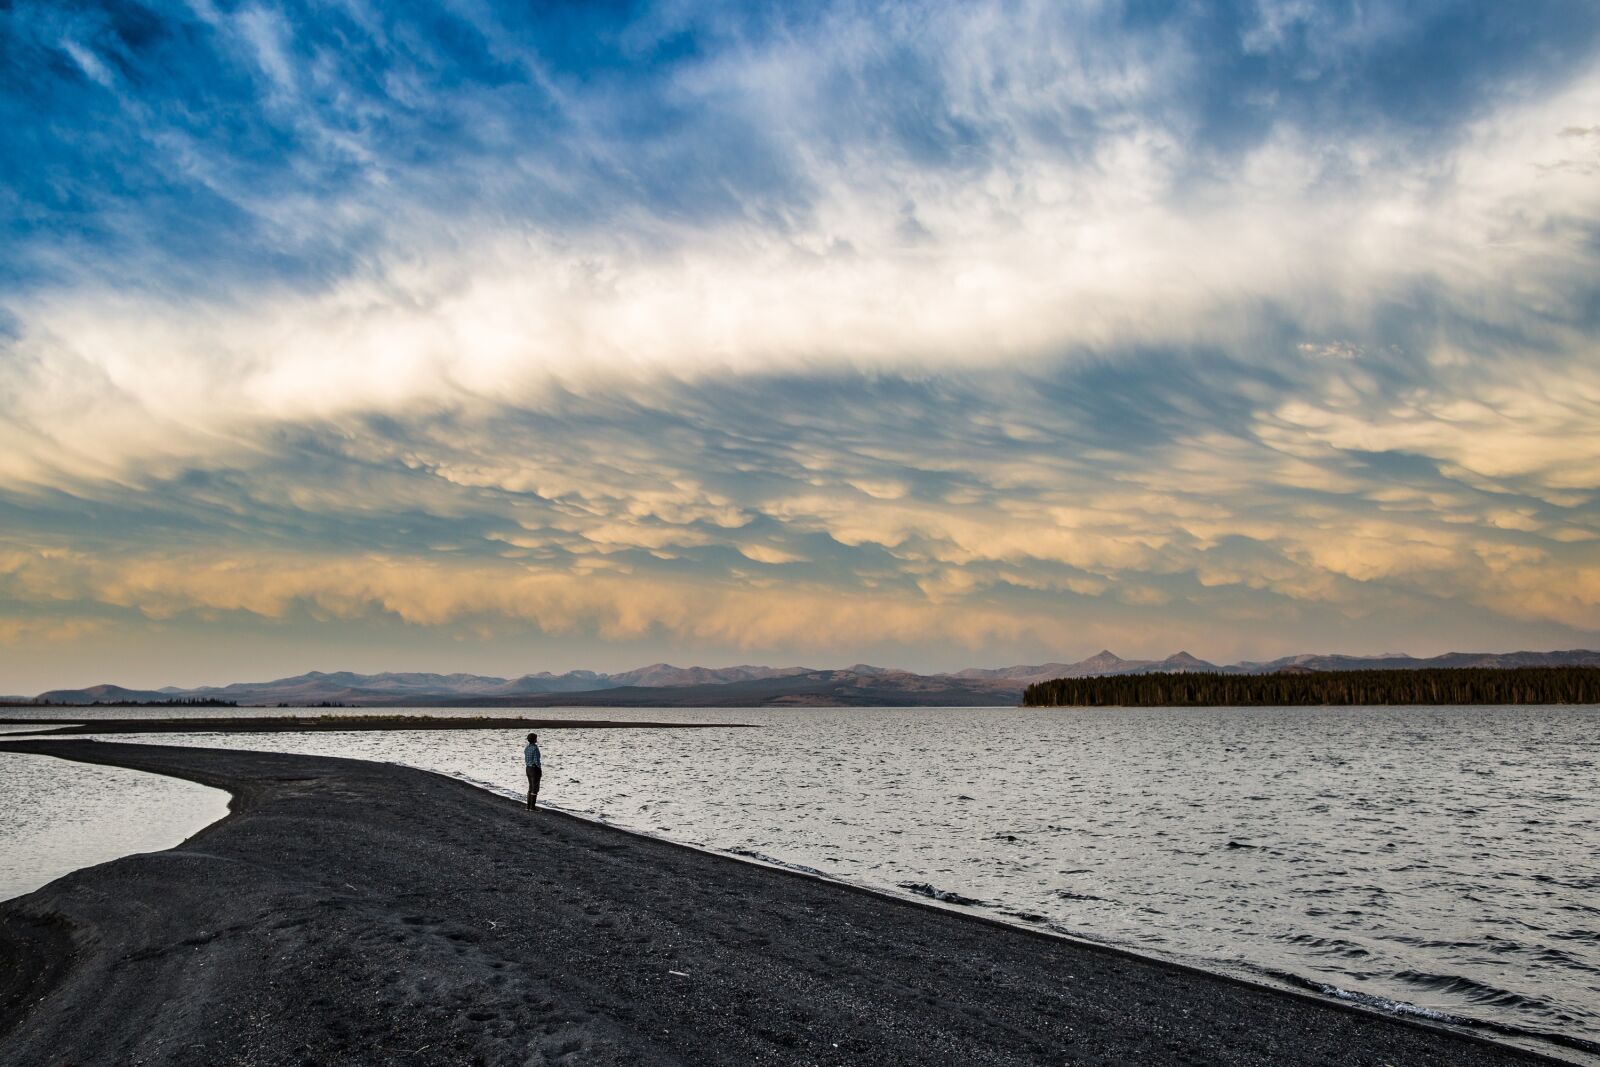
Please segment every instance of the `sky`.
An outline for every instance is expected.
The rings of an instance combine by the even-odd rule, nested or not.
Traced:
[[[1188,651],[1220,662],[1309,651],[1364,653],[1600,647],[1600,16],[1591,0],[841,3],[181,2],[67,5],[14,0],[0,19],[0,693],[96,683],[196,685],[320,670],[614,671],[649,662],[839,666],[861,661],[925,670]]]

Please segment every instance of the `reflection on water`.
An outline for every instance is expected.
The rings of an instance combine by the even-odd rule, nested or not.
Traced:
[[[69,872],[131,854],[169,849],[228,813],[228,794],[198,784],[135,771],[75,763],[44,756],[0,751],[0,901],[25,894]]]
[[[761,730],[540,731],[547,765],[542,800],[629,827],[900,892],[969,900],[984,913],[1240,971],[1300,978],[1344,992],[1561,1040],[1600,1041],[1600,803],[1593,789],[1600,711],[1575,707],[1144,709],[539,709],[530,716],[760,723]],[[172,737],[172,742],[331,754],[401,762],[459,775],[513,794],[522,787],[519,732],[364,733]]]

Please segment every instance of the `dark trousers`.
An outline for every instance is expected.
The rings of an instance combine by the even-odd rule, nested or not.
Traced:
[[[528,807],[533,808],[536,804],[542,771],[539,766],[528,766],[526,770],[528,782]]]

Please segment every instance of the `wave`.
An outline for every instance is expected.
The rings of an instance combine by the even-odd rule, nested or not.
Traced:
[[[1068,890],[1063,889],[1054,891],[1054,895],[1060,899],[1074,901],[1101,901],[1107,899],[1103,897],[1091,894],[1078,893]]]
[[[1305,933],[1290,935],[1279,935],[1276,939],[1286,943],[1304,947],[1324,955],[1334,955],[1349,959],[1364,958],[1370,956],[1369,950],[1354,942],[1339,938],[1327,938]]]
[[[1258,972],[1292,987],[1311,991],[1388,1015],[1419,1020],[1465,1030],[1486,1032],[1519,1040],[1563,1047],[1600,1057],[1600,1043],[1557,1031],[1548,1031],[1452,1013],[1400,1000],[1343,988],[1286,971],[1252,968]],[[1447,984],[1457,981],[1476,986],[1480,984],[1458,976],[1427,976],[1437,979],[1445,979]]]
[[[967,906],[988,907],[989,903],[981,899],[969,897],[951,891],[941,890],[928,883],[918,882],[901,882],[897,884],[912,893],[945,903]]]
[[[722,850],[729,854],[756,860],[762,863],[773,866],[806,874],[831,881],[836,881],[833,877],[815,868],[800,864],[782,860],[776,858],[755,850],[742,848],[730,848]]]
[[[1547,935],[1555,939],[1574,941],[1589,944],[1600,944],[1600,931],[1588,929],[1573,929],[1568,931],[1553,932]]]
[[[1491,1005],[1500,1008],[1549,1012],[1554,1010],[1551,1006],[1537,999],[1460,975],[1430,973],[1411,970],[1399,970],[1392,975],[1394,979],[1419,989],[1460,998],[1475,1004]]]

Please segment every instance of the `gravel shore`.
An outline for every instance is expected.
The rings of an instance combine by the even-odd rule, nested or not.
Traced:
[[[1369,1013],[721,857],[521,805],[449,778],[387,764],[285,755],[81,741],[15,741],[0,750],[31,752],[174,775],[231,791],[232,814],[174,849],[83,869],[0,908],[0,1057],[6,1065],[665,1064],[1030,1064],[1433,1065],[1447,1067],[1553,1062],[1528,1053]]]

